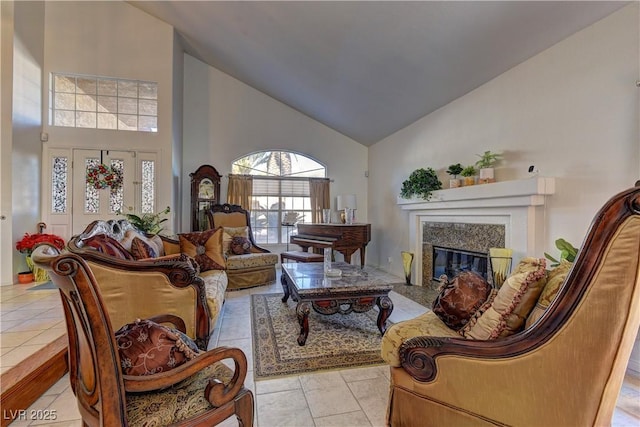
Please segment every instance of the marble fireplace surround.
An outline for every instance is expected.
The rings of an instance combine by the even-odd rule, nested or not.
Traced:
[[[434,191],[429,201],[418,199],[403,199],[398,197],[397,203],[401,209],[409,212],[409,250],[414,253],[413,271],[414,283],[426,285],[424,279],[431,280],[431,271],[423,272],[423,260],[432,256],[430,249],[432,242],[422,242],[426,227],[433,227],[433,223],[474,224],[492,224],[501,230],[504,226],[504,247],[513,249],[513,266],[523,257],[543,253],[546,223],[545,212],[545,198],[555,193],[555,178],[537,176],[527,179],[501,182]]]

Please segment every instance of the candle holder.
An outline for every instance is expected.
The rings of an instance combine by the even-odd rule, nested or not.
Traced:
[[[502,248],[489,248],[489,255],[491,263],[492,276],[494,287],[500,288],[511,271],[512,261],[512,249]]]
[[[406,285],[410,286],[412,285],[411,281],[412,261],[413,263],[414,254],[410,252],[406,251],[401,252],[402,263],[405,275]]]

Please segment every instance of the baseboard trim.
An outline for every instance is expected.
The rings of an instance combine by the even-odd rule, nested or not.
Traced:
[[[68,370],[67,354],[68,350],[68,341],[66,333],[1,375],[0,385],[0,405],[2,412],[0,426],[4,427],[10,424],[22,410],[26,409],[63,376]]]

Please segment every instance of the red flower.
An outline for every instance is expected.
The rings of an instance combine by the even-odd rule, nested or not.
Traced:
[[[25,254],[30,255],[35,247],[37,245],[41,243],[48,243],[52,245],[61,250],[63,249],[65,244],[63,239],[61,237],[51,234],[31,234],[25,233],[22,239],[16,243],[16,249],[20,252]]]

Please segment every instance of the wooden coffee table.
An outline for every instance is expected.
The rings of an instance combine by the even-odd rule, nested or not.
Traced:
[[[361,313],[371,310],[375,304],[379,309],[377,320],[378,328],[383,335],[386,329],[386,322],[393,309],[393,304],[388,295],[393,286],[379,274],[372,270],[358,267],[342,262],[332,263],[332,268],[341,270],[343,274],[336,278],[325,276],[323,270],[323,263],[283,263],[281,281],[284,292],[282,301],[286,302],[290,296],[297,302],[296,313],[300,326],[300,332],[297,341],[300,346],[304,345],[308,336],[309,330],[308,316],[312,307],[318,314],[328,315],[337,313],[346,314],[353,312]]]

